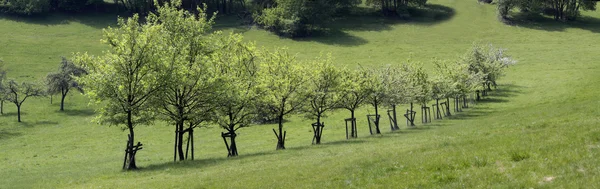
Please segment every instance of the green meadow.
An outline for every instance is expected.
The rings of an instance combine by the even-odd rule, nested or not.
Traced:
[[[67,98],[64,112],[59,111],[59,98],[37,98],[29,99],[23,104],[22,123],[17,122],[15,105],[4,102],[4,114],[0,116],[0,188],[596,188],[600,187],[600,82],[600,64],[598,60],[600,49],[600,12],[582,12],[584,18],[574,22],[557,22],[548,17],[523,18],[512,25],[506,25],[497,20],[495,6],[464,0],[429,0],[428,7],[411,20],[386,19],[356,10],[354,14],[339,19],[330,25],[331,29],[314,37],[298,39],[281,38],[266,31],[241,25],[235,18],[226,16],[218,18],[215,28],[227,32],[241,32],[247,40],[267,49],[285,46],[300,59],[314,58],[323,53],[331,53],[337,66],[356,67],[380,67],[414,61],[421,62],[431,71],[435,60],[456,60],[475,43],[490,43],[505,49],[519,63],[507,69],[506,76],[498,81],[499,86],[481,101],[450,117],[409,128],[400,119],[401,131],[390,132],[387,116],[383,116],[381,135],[369,135],[366,115],[374,112],[373,107],[364,105],[357,113],[359,138],[346,140],[344,119],[351,115],[347,110],[337,110],[324,119],[323,145],[311,145],[312,134],[311,121],[297,115],[284,122],[287,132],[287,149],[276,151],[276,139],[271,130],[277,125],[256,125],[238,130],[239,157],[227,158],[227,151],[220,135],[223,130],[215,125],[196,130],[196,149],[195,160],[173,163],[174,126],[161,122],[136,128],[136,138],[145,145],[137,156],[138,171],[121,171],[127,135],[121,128],[93,123],[94,109],[85,96],[73,92]],[[41,81],[48,72],[57,71],[62,56],[70,57],[73,52],[101,53],[109,48],[100,43],[103,28],[116,25],[116,14],[89,14],[73,15],[56,14],[43,17],[24,18],[0,15],[0,59],[4,61],[9,78],[28,81]]]

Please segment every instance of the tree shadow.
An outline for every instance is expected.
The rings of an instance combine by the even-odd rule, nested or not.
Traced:
[[[146,167],[141,167],[136,171],[143,171],[141,172],[152,171],[157,171],[174,168],[177,169],[190,169],[203,168],[212,166],[231,160],[238,160],[252,157],[268,155],[273,154],[278,151],[271,151],[267,152],[261,152],[249,154],[243,154],[236,157],[232,157],[210,158],[206,159],[192,160],[176,162],[169,162],[160,164],[156,164],[150,165]]]
[[[339,15],[332,21],[327,24],[323,27],[311,33],[309,37],[292,38],[292,40],[301,42],[305,41],[308,42],[312,41],[328,45],[342,46],[346,47],[363,45],[368,43],[368,40],[351,34],[348,32],[357,31],[387,31],[392,30],[394,25],[408,24],[423,25],[432,25],[441,23],[450,20],[455,14],[455,9],[437,4],[428,4],[422,7],[408,8],[407,13],[413,15],[406,17],[383,17],[378,9],[371,7],[365,7],[361,6],[352,8],[349,12]],[[257,28],[256,26],[244,24],[240,19],[232,15],[225,15],[227,16],[218,17],[216,23],[213,28],[216,30],[231,30],[235,33],[244,33],[253,28]]]
[[[591,31],[589,32],[600,33],[600,18],[593,17],[589,16],[580,16],[577,20],[564,22],[562,21],[557,21],[550,17],[545,15],[530,13],[524,13],[521,12],[512,14],[510,19],[509,19],[507,24],[530,29],[549,31],[556,32],[561,32],[567,29],[572,28],[576,28]]]
[[[21,124],[22,126],[29,127],[37,126],[50,125],[56,125],[59,123],[55,121],[49,121],[45,120],[41,121],[30,122],[26,120],[28,118],[23,118],[22,117],[23,121],[18,124]]]
[[[14,137],[17,137],[22,135],[22,133],[16,132],[12,132],[5,129],[1,129],[3,130],[0,130],[0,140],[7,139]]]
[[[368,41],[362,38],[349,34],[348,31],[387,31],[392,30],[394,25],[408,24],[425,25],[433,25],[447,21],[455,15],[454,9],[446,6],[434,4],[428,4],[422,7],[412,7],[407,9],[408,17],[383,17],[378,10],[374,8],[364,7],[357,7],[348,14],[338,17],[324,28],[311,34],[311,37],[299,38],[295,38],[296,41],[313,41],[329,45],[348,46],[357,46],[366,44]]]
[[[65,114],[69,116],[77,116],[86,117],[93,116],[95,113],[95,111],[91,109],[73,110],[69,109],[65,109],[64,111],[57,110],[54,112],[61,114]]]
[[[455,16],[456,12],[453,8],[441,5],[435,4],[428,4],[422,7],[410,8],[408,10],[411,16],[410,23],[422,25],[432,25],[442,23],[448,21]]]

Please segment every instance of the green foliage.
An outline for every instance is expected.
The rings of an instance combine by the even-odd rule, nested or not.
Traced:
[[[308,104],[305,108],[306,117],[310,119],[314,119],[317,123],[321,123],[321,118],[326,116],[325,112],[335,109],[338,106],[340,88],[341,83],[342,73],[338,68],[333,65],[331,55],[326,56],[328,57],[319,57],[308,65],[310,67],[306,70],[311,74],[307,74],[310,78],[309,80],[307,93],[308,97]]]
[[[407,81],[407,85],[405,88],[406,92],[405,101],[407,103],[411,103],[416,102],[422,104],[424,104],[430,100],[431,100],[431,87],[428,74],[425,71],[422,65],[423,64],[410,62],[401,66],[402,71],[406,73]]]
[[[498,4],[498,13],[501,18],[506,19],[508,18],[508,14],[512,8],[518,7],[521,11],[537,13],[538,14],[548,14],[553,16],[555,20],[560,20],[564,21],[569,20],[576,20],[580,15],[580,10],[596,10],[596,6],[597,2],[596,0],[499,0],[497,4]]]
[[[49,12],[51,8],[50,4],[50,0],[3,0],[1,1],[0,2],[0,11],[4,11],[6,13],[13,14],[28,15],[39,14],[43,14]]]
[[[214,108],[214,121],[220,126],[230,132],[233,132],[240,128],[249,126],[257,113],[261,97],[265,92],[259,82],[259,75],[260,69],[258,53],[254,44],[252,43],[243,42],[243,36],[236,34],[232,34],[219,40],[220,50],[211,54],[211,61],[214,65],[217,72],[222,77],[220,83],[220,101]]]
[[[470,75],[480,77],[483,82],[481,83],[488,86],[492,85],[496,86],[497,79],[504,75],[504,69],[507,67],[516,63],[516,61],[511,58],[504,53],[505,50],[500,48],[496,48],[490,44],[491,45],[483,46],[474,44],[471,50],[466,54],[465,54],[461,60],[461,64],[465,64],[468,68]]]
[[[344,9],[352,5],[354,1],[350,1],[346,0],[342,1],[325,1],[303,0],[274,0],[274,6],[265,8],[255,14],[255,20],[266,29],[274,32],[279,35],[291,37],[301,37],[310,36],[313,31],[318,30],[331,20],[334,14],[339,10]],[[259,2],[262,4],[271,4],[267,2]]]
[[[91,5],[103,3],[103,0],[52,0],[58,10],[68,12],[79,12],[86,11],[86,8]]]
[[[455,65],[450,65],[446,62],[437,61],[433,64],[435,64],[435,74],[431,78],[430,83],[431,81],[431,93],[433,99],[443,99],[451,97],[455,94],[457,90],[457,86],[459,86],[462,81],[457,79],[461,77],[456,75],[456,80],[454,74],[461,72],[455,72],[451,67]]]
[[[162,74],[169,74],[169,80],[164,83],[163,88],[159,94],[162,102],[160,106],[166,116],[166,120],[174,123],[181,128],[184,123],[189,123],[190,127],[195,127],[201,122],[209,120],[208,111],[213,104],[218,94],[214,92],[219,85],[219,78],[215,70],[211,69],[210,62],[208,61],[210,52],[217,48],[213,43],[209,33],[214,23],[214,17],[208,17],[204,9],[198,9],[198,16],[184,10],[178,8],[179,4],[171,4],[167,3],[162,6],[158,6],[158,10],[156,14],[152,13],[148,16],[148,25],[156,25],[160,27],[163,42],[160,49],[167,49],[161,52],[160,61],[167,62],[170,66],[169,70],[164,70]],[[181,3],[176,1],[173,3]]]
[[[406,8],[410,6],[424,6],[427,2],[427,0],[366,0],[366,5],[369,5],[380,9],[383,15],[388,16],[396,16],[400,15],[407,14],[407,10]]]
[[[371,86],[369,86],[372,80],[370,73],[366,69],[350,70],[346,69],[342,69],[342,82],[340,86],[340,98],[339,107],[349,110],[353,119],[355,112],[359,107],[365,103],[372,94]]]
[[[381,79],[382,87],[384,91],[385,97],[381,99],[383,104],[391,107],[396,105],[403,104],[406,100],[408,90],[409,82],[407,75],[407,73],[396,67],[389,65],[385,65],[385,67],[381,69],[378,75]]]
[[[299,62],[284,49],[277,49],[274,51],[267,51],[265,50],[261,56],[262,60],[261,65],[259,82],[265,90],[265,94],[261,100],[264,106],[266,106],[272,115],[276,115],[279,123],[278,127],[279,131],[277,135],[278,140],[277,149],[285,149],[285,133],[283,133],[283,126],[284,116],[298,112],[305,105],[308,80],[307,76],[303,74],[306,73],[306,68],[298,63]]]
[[[154,94],[163,87],[168,66],[162,59],[161,53],[165,50],[161,45],[161,31],[159,26],[147,24],[140,24],[138,14],[126,19],[120,18],[118,22],[119,27],[105,29],[103,42],[109,45],[110,49],[100,56],[93,56],[86,54],[78,54],[74,61],[89,71],[89,75],[81,76],[79,81],[88,89],[86,95],[99,106],[97,120],[100,123],[112,125],[123,125],[131,130],[136,125],[149,124],[156,118],[153,103],[156,99]]]

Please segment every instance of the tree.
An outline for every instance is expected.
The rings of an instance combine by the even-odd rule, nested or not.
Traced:
[[[368,99],[371,94],[371,90],[369,88],[369,73],[365,69],[353,70],[348,70],[344,69],[342,72],[342,83],[340,87],[340,98],[339,107],[346,109],[351,112],[351,117],[345,121],[351,123],[350,137],[347,132],[347,137],[357,138],[357,133],[355,111]]]
[[[11,79],[7,81],[5,93],[6,91],[6,100],[15,104],[17,108],[18,122],[21,122],[21,109],[24,102],[30,97],[34,97],[43,96],[44,94],[43,90],[40,87],[33,83],[27,82],[23,82],[19,83]]]
[[[313,144],[319,144],[321,143],[323,128],[325,126],[321,119],[326,116],[326,112],[334,109],[338,106],[339,96],[339,89],[341,82],[341,72],[332,64],[330,55],[327,57],[320,57],[311,64],[310,63],[311,72],[309,81],[308,98],[309,105],[304,110],[307,118],[316,120],[316,122],[312,124],[313,130]]]
[[[75,65],[75,64],[63,57],[58,72],[50,73],[46,76],[46,84],[48,88],[47,90],[49,95],[58,94],[62,95],[61,96],[60,111],[64,111],[64,101],[71,88],[76,88],[79,92],[83,93],[84,91],[82,87],[73,77],[80,77],[88,72],[84,69]]]
[[[421,64],[420,64],[410,62],[401,66],[402,71],[406,73],[407,81],[407,85],[405,88],[406,92],[405,101],[406,103],[410,103],[410,110],[407,110],[407,114],[404,116],[410,121],[410,126],[414,126],[414,120],[416,113],[413,109],[413,103],[418,103],[422,105],[422,111],[423,117],[426,117],[426,113],[427,109],[426,103],[430,100],[431,96],[430,91],[430,86],[427,73],[424,70]]]
[[[384,84],[385,76],[382,74],[387,74],[381,69],[367,69],[368,78],[367,76],[366,90],[370,92],[370,94],[367,100],[370,104],[374,107],[375,113],[374,115],[367,115],[369,123],[370,134],[374,134],[371,128],[371,122],[373,122],[375,127],[375,133],[380,134],[381,132],[379,127],[380,117],[378,110],[381,102],[386,98],[388,94],[386,92]]]
[[[255,21],[266,29],[272,31],[278,35],[290,37],[303,37],[310,36],[312,32],[323,28],[328,22],[332,20],[336,13],[349,7],[359,4],[360,2],[356,0],[321,0],[317,1],[313,0],[285,0],[263,1],[255,1],[255,3],[265,7],[255,14]]]
[[[214,106],[214,121],[220,126],[228,132],[221,133],[228,151],[228,157],[238,156],[238,150],[236,140],[237,135],[236,130],[250,126],[253,119],[256,114],[260,99],[264,94],[259,82],[259,72],[260,68],[258,56],[254,43],[245,43],[242,36],[238,34],[233,34],[228,37],[221,39],[222,49],[212,54],[211,58],[214,63],[215,68],[222,78],[220,91],[219,103]],[[229,137],[229,142],[226,141]]]
[[[450,116],[451,114],[449,108],[449,98],[457,95],[459,90],[457,86],[461,85],[462,80],[459,80],[460,76],[455,76],[452,74],[457,74],[453,66],[445,62],[435,62],[435,74],[431,80],[432,97],[436,102],[436,110],[435,108],[436,119],[442,119],[442,112],[445,112],[445,116]],[[444,105],[439,103],[439,101],[444,99],[448,100],[445,104],[445,109],[440,110]]]
[[[505,50],[500,48],[496,48],[492,45],[482,46],[475,43],[472,48],[462,57],[461,62],[467,65],[470,73],[472,75],[480,76],[482,81],[480,90],[484,96],[491,89],[491,85],[496,86],[496,80],[504,74],[504,69],[507,67],[516,63],[516,61],[509,57],[504,54]]]
[[[504,19],[508,19],[508,14],[512,8],[518,7],[522,11],[526,11],[528,12],[548,14],[552,15],[555,20],[567,21],[568,20],[576,20],[580,15],[580,10],[596,10],[597,0],[498,0],[498,6],[499,16]]]
[[[158,6],[157,13],[148,15],[149,24],[160,26],[162,37],[164,41],[162,49],[170,49],[161,53],[161,61],[172,65],[169,79],[158,94],[161,100],[160,108],[165,120],[175,125],[175,148],[174,161],[178,155],[180,161],[187,159],[191,143],[192,158],[193,160],[193,129],[201,123],[210,119],[209,113],[218,96],[219,77],[210,64],[208,56],[217,48],[209,34],[215,17],[208,17],[204,9],[198,8],[198,15],[179,8],[181,1],[176,1]],[[183,149],[185,133],[189,134],[186,150]],[[184,128],[187,123],[188,127]]]
[[[427,0],[366,0],[366,4],[369,5],[380,8],[381,11],[383,15],[387,16],[391,16],[400,14],[399,10],[401,10],[409,6],[423,6],[426,4]]]
[[[261,64],[260,82],[265,88],[267,92],[264,99],[264,103],[269,109],[273,115],[277,115],[278,127],[278,132],[274,129],[273,129],[278,141],[276,149],[285,149],[285,138],[286,134],[283,130],[283,125],[284,117],[301,109],[308,97],[304,94],[307,90],[307,79],[305,75],[305,68],[298,63],[293,56],[289,55],[285,50],[278,49],[272,52],[265,51],[263,55],[261,56],[263,60]]]
[[[399,129],[397,122],[397,115],[396,106],[405,102],[407,94],[406,95],[408,83],[406,73],[399,69],[390,65],[388,65],[382,69],[379,75],[381,78],[383,89],[386,97],[382,99],[382,104],[392,108],[391,110],[388,110],[388,117],[390,118],[391,130],[393,131]]]
[[[170,49],[163,49],[161,31],[160,26],[156,25],[151,21],[146,24],[141,24],[138,14],[126,19],[118,19],[118,28],[110,28],[103,30],[104,36],[103,42],[109,45],[109,51],[105,51],[102,56],[92,56],[80,53],[76,55],[75,62],[89,72],[90,74],[79,77],[78,81],[85,86],[87,91],[86,95],[96,104],[98,115],[95,120],[102,124],[115,125],[122,125],[129,133],[123,168],[128,170],[137,169],[134,157],[143,144],[139,143],[134,145],[135,139],[134,128],[139,125],[146,125],[151,123],[156,117],[157,92],[164,88],[164,82],[169,80],[170,66],[162,58],[160,53]]]

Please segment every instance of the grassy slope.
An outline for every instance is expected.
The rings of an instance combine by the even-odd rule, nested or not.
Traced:
[[[375,66],[402,63],[409,58],[427,63],[435,58],[452,59],[466,50],[473,41],[489,42],[507,49],[520,63],[509,70],[499,89],[488,100],[450,119],[389,134],[385,118],[382,136],[366,137],[368,131],[363,116],[359,117],[359,139],[346,141],[342,121],[348,113],[341,110],[325,119],[324,145],[311,147],[309,121],[294,117],[287,124],[289,150],[275,151],[275,139],[270,130],[272,125],[257,126],[240,130],[239,145],[241,157],[228,159],[217,128],[204,129],[199,132],[197,160],[180,163],[169,163],[172,157],[172,128],[162,123],[138,129],[138,139],[146,145],[139,153],[138,164],[146,168],[138,172],[123,172],[119,170],[126,133],[117,128],[110,128],[90,123],[93,112],[81,95],[71,95],[66,106],[70,111],[57,113],[58,104],[49,105],[48,99],[31,99],[24,106],[24,123],[17,123],[13,106],[5,107],[6,114],[0,117],[0,187],[30,188],[81,187],[203,187],[255,187],[325,187],[449,187],[497,187],[501,188],[550,187],[554,188],[597,187],[600,161],[596,158],[600,150],[600,131],[597,127],[600,101],[595,98],[599,87],[599,66],[595,61],[600,23],[590,17],[587,22],[569,25],[551,22],[543,25],[528,23],[508,27],[496,21],[493,7],[469,1],[447,0],[431,0],[432,3],[453,8],[455,13],[452,17],[441,21],[423,21],[402,23],[369,19],[349,19],[339,24],[331,36],[299,40],[282,39],[260,30],[234,29],[265,47],[286,46],[301,58],[315,57],[321,52],[331,52],[339,65]],[[10,77],[31,80],[44,77],[45,73],[54,70],[62,55],[67,56],[74,51],[101,52],[104,48],[99,42],[102,27],[114,22],[114,18],[101,16],[70,17],[55,16],[50,18],[31,20],[0,19],[0,57],[6,62]],[[364,108],[356,115],[364,115],[373,110]],[[599,12],[584,13],[599,19]]]

